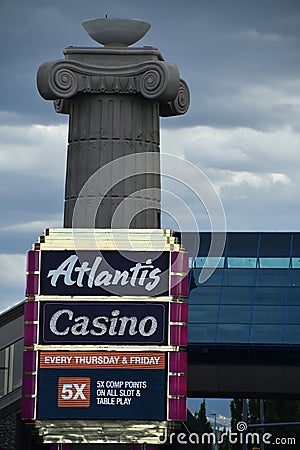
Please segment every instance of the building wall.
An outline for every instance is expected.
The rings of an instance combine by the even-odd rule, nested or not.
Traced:
[[[223,255],[214,255],[209,263],[214,264],[218,257],[218,266],[212,277],[203,284],[199,284],[199,275],[208,253],[211,237],[210,233],[201,233],[199,254],[191,261],[190,294],[188,301],[189,305],[189,371],[188,384],[189,394],[193,396],[210,396],[215,397],[236,395],[243,396],[294,397],[299,394],[300,360],[300,233],[228,233]],[[23,333],[23,302],[0,316],[0,450],[29,450],[38,448],[19,416],[21,392]],[[196,236],[185,232],[188,242],[184,246],[192,249]]]
[[[0,420],[0,449],[7,450],[15,450],[16,446],[17,426],[17,418],[15,413],[12,413],[7,416],[1,419]]]
[[[192,273],[189,300],[189,343],[276,345],[300,345],[300,233],[228,233],[224,252],[220,255],[213,255],[207,262],[206,258],[210,243],[210,233],[202,233],[200,239],[200,249],[198,255],[191,263],[193,267]],[[199,276],[203,267],[208,262],[210,268],[217,264],[216,269],[211,277],[201,285],[199,281]]]

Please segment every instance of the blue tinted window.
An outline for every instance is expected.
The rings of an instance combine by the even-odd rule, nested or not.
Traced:
[[[200,244],[199,255],[202,256],[207,256],[207,254],[208,254],[211,242],[211,233],[200,233]]]
[[[250,319],[250,312],[251,314],[250,306],[244,306],[236,305],[234,306],[222,305],[220,309],[219,322],[226,323],[249,323]]]
[[[270,258],[265,257],[262,257],[258,258],[258,265],[261,269],[270,268],[289,268],[290,260],[290,258],[283,257],[281,258],[274,258],[276,257]]]
[[[227,260],[227,267],[230,268],[255,268],[257,263],[257,258],[255,257],[228,257]]]
[[[244,232],[240,233],[228,233],[227,238],[227,257],[245,257],[246,255],[249,257],[256,257],[258,249],[258,243],[259,233],[249,232],[251,233]]]
[[[222,283],[223,273],[223,269],[216,269],[211,276],[206,282],[201,284],[201,286],[220,286]],[[193,269],[193,277],[194,283],[198,286],[200,286],[199,278],[201,271],[201,269]]]
[[[210,268],[220,268],[224,266],[224,262],[225,258],[223,257],[197,257],[195,258],[194,267],[197,268],[201,268],[205,266],[205,267]]]
[[[189,304],[189,339],[194,342],[245,343],[249,342],[261,344],[300,343],[300,233],[293,233],[293,247],[291,252],[292,233],[228,233],[227,238],[226,249],[218,267],[210,278],[203,284],[199,284],[199,277],[209,249],[211,233],[200,233],[201,248],[195,263],[198,268],[194,269],[191,285],[192,289],[188,300]],[[217,260],[211,259],[208,266],[213,266]]]
[[[218,331],[217,338],[218,342],[234,342],[238,343],[243,342],[248,342],[249,338],[249,325],[233,324],[219,324],[218,327]]]
[[[283,306],[275,306],[265,305],[259,306],[261,305],[255,305],[253,311],[252,322],[258,324],[258,323],[267,324],[280,324],[284,323],[285,315],[285,307]]]
[[[199,324],[191,324],[188,328],[188,336],[189,342],[195,342],[199,343],[204,342],[215,342],[216,332],[216,326],[215,324],[211,324],[207,325],[207,324],[199,326]]]
[[[217,320],[218,306],[216,305],[196,305],[192,304],[194,305],[189,305],[189,324],[196,323],[213,323],[215,324]]]
[[[254,279],[256,269],[224,269],[224,286],[252,286],[254,283],[255,277]]]
[[[287,290],[286,288],[274,287],[256,287],[254,290],[254,304],[259,305],[285,305],[286,301],[286,296]]]
[[[299,257],[300,253],[300,233],[293,233],[292,253],[292,256]]]
[[[289,324],[299,324],[300,320],[300,305],[296,306],[288,306],[286,309],[286,323]],[[300,339],[300,326],[299,328],[299,332],[298,334]]]
[[[300,340],[300,332],[299,325],[286,325],[285,328],[285,342],[288,343],[292,344],[293,343],[299,344]]]
[[[300,269],[300,258],[298,257],[296,258],[292,258],[291,267],[296,269]]]
[[[190,292],[188,300],[189,305],[192,304],[219,304],[221,292],[221,288],[220,286],[214,287],[210,287],[202,286],[204,287],[199,287],[195,288]]]
[[[258,269],[257,272],[256,285],[259,286],[287,286],[288,278],[288,274],[289,270],[287,269]]]
[[[269,325],[264,324],[260,325],[254,325],[252,326],[251,335],[251,342],[256,343],[268,344],[269,343],[282,343],[283,339],[282,330],[282,326],[280,325]]]
[[[271,256],[278,257],[290,257],[291,239],[291,233],[281,233],[275,232],[277,233],[260,233],[260,241],[259,256],[262,257],[273,257]]]
[[[290,287],[288,290],[288,304],[291,305],[300,305],[300,287]]]
[[[251,304],[252,302],[252,294],[253,288],[249,287],[229,287],[225,286],[224,288],[223,286],[222,297],[222,304],[239,304],[244,305]]]
[[[296,269],[291,269],[290,272],[289,285],[293,287],[299,286],[300,288],[300,270]]]

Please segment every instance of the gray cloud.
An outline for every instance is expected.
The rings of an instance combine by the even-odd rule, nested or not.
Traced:
[[[249,4],[238,0],[219,1],[191,0],[187,2],[154,0],[149,6],[135,0],[125,2],[105,0],[100,3],[94,0],[84,3],[67,0],[63,2],[29,1],[2,1],[1,12],[0,48],[3,62],[1,66],[2,95],[1,110],[16,114],[18,123],[56,123],[64,121],[63,117],[54,113],[51,107],[39,97],[35,85],[37,67],[44,61],[63,58],[62,51],[68,45],[94,46],[79,23],[86,18],[104,15],[138,17],[149,21],[152,25],[150,32],[142,39],[141,44],[158,46],[166,58],[178,64],[182,75],[189,82],[192,94],[192,107],[188,116],[164,122],[164,126],[171,126],[203,124],[222,127],[247,126],[260,129],[286,124],[290,120],[296,125],[296,117],[299,112],[299,88],[292,83],[298,79],[300,61],[299,57],[300,31],[300,6],[298,0],[275,0],[253,1]],[[288,84],[290,92],[289,97],[284,94]],[[269,100],[275,91],[276,95],[273,102]]]
[[[0,106],[0,177],[1,231],[0,254],[23,254],[43,231],[44,226],[60,226],[63,206],[65,159],[65,138],[59,125],[67,125],[67,117],[54,112],[53,105],[39,97],[36,86],[36,72],[41,62],[63,58],[62,52],[66,46],[95,46],[79,23],[84,19],[107,15],[111,17],[133,17],[150,21],[152,28],[139,44],[158,47],[165,59],[176,63],[183,78],[188,82],[191,92],[191,106],[187,115],[175,118],[162,119],[162,151],[178,154],[196,164],[214,183],[224,204],[229,229],[299,229],[299,207],[298,194],[300,187],[299,167],[300,57],[300,0],[253,0],[249,2],[238,0],[164,0],[154,0],[149,3],[133,0],[109,0],[82,2],[75,0],[26,0],[0,0],[1,101]],[[176,193],[180,193],[199,221],[199,229],[209,229],[209,218],[197,199],[187,190],[181,192],[178,186],[169,186]],[[4,299],[23,298],[22,281],[10,295],[6,284],[1,291]],[[185,213],[178,210],[178,222],[184,223]],[[204,125],[207,133],[199,132],[199,127]],[[23,280],[23,272],[18,279]]]

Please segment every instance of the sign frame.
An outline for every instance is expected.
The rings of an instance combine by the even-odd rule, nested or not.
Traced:
[[[94,296],[100,297],[121,296],[145,297],[168,296],[170,289],[170,251],[146,251],[90,250],[81,250],[69,249],[67,250],[40,250],[40,271],[38,295],[43,296],[85,296],[89,297]]]
[[[168,364],[167,354],[163,352],[117,352],[89,351],[85,352],[77,351],[72,352],[56,351],[42,351],[39,355],[36,420],[107,420],[162,421],[167,420]],[[91,365],[92,357],[96,363]],[[156,402],[151,402],[154,397]],[[65,405],[69,402],[69,407]],[[153,361],[150,365],[149,361]]]
[[[39,345],[93,345],[148,345],[167,346],[169,339],[169,304],[165,302],[158,302],[124,301],[119,302],[100,300],[102,301],[64,299],[59,301],[55,300],[40,301],[39,336]],[[97,325],[96,330],[93,324]]]

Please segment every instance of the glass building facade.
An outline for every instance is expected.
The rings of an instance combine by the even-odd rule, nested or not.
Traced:
[[[21,392],[23,369],[23,358],[24,342],[23,338],[24,326],[24,303],[22,302],[0,315],[0,420],[3,415],[7,407],[10,410],[11,405],[19,401]]]
[[[0,399],[6,395],[12,392],[18,388],[22,386],[22,379],[23,369],[22,365],[23,357],[23,352],[24,346],[23,339],[21,339],[0,350]]]
[[[200,233],[200,248],[197,256],[189,261],[191,267],[190,276],[189,315],[189,344],[244,344],[283,345],[300,344],[300,233],[238,232],[228,232],[224,252],[220,258],[216,254],[206,261],[211,238],[211,233]],[[206,260],[205,265],[216,267],[212,276],[204,283],[200,285],[199,276]],[[193,242],[190,235],[189,241]]]
[[[190,261],[189,327],[188,360],[188,396],[193,397],[221,397],[288,398],[299,398],[300,360],[300,232],[273,233],[265,232],[228,232],[222,255],[212,255],[208,261],[211,233],[194,234],[185,232],[181,237],[183,246],[193,255],[193,250],[200,243],[197,254]],[[23,303],[0,315],[0,414],[11,408],[11,404],[18,404],[21,381],[23,337]],[[199,276],[205,264],[216,268],[210,278],[203,283],[199,283]]]

